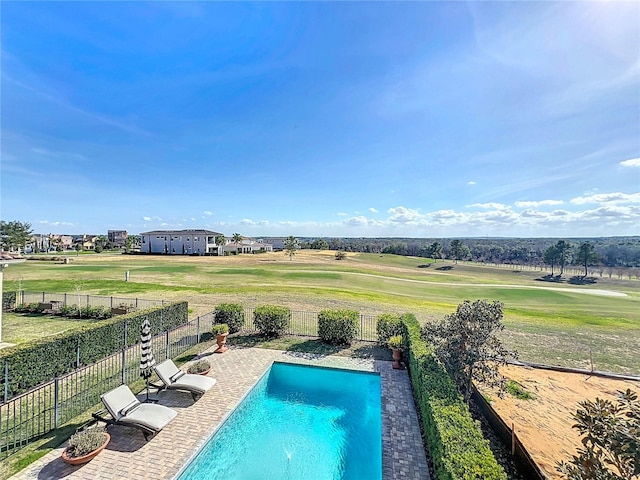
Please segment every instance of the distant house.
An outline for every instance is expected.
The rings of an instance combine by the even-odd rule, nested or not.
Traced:
[[[108,240],[110,243],[117,247],[124,247],[125,245],[128,234],[126,230],[108,230],[107,234]]]
[[[209,230],[193,229],[188,229],[186,230],[160,230],[140,233],[140,251],[143,253],[158,254],[181,255],[222,255],[221,247],[215,244],[215,237],[223,234]]]
[[[238,245],[230,239],[227,239],[227,243],[224,247],[224,252],[230,254],[243,253],[252,253],[273,252],[273,245],[257,240],[251,238],[245,237]]]
[[[86,251],[95,250],[97,240],[98,240],[99,236],[95,235],[85,234],[80,235],[75,235],[73,238],[73,242],[76,246],[80,245],[82,250]]]
[[[272,250],[275,251],[281,251],[284,249],[284,245],[285,237],[267,237],[260,239],[257,241],[264,243],[270,244],[272,246]]]

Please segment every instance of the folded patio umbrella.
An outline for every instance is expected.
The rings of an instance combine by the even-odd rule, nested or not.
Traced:
[[[153,373],[153,368],[156,363],[153,355],[152,348],[151,326],[147,317],[145,318],[141,326],[141,353],[140,372],[140,376],[145,379],[147,393],[146,402],[153,401],[149,399],[149,379]]]

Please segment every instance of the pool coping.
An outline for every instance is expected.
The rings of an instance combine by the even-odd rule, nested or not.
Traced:
[[[408,376],[406,370],[393,370],[390,361],[298,353],[250,347],[233,347],[221,355],[207,351],[199,356],[210,359],[212,366],[209,376],[217,379],[217,384],[194,403],[189,393],[178,391],[164,391],[156,395],[160,402],[178,411],[177,418],[146,443],[138,430],[117,426],[109,426],[112,439],[107,448],[91,462],[81,467],[72,467],[63,463],[60,458],[64,445],[54,450],[13,476],[11,480],[36,480],[73,479],[112,480],[124,478],[155,479],[175,479],[215,433],[267,371],[273,362],[300,364],[380,373],[382,394],[382,451],[383,480],[430,480],[429,471]]]

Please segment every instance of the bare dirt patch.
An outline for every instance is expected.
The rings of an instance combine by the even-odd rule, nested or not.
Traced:
[[[606,378],[574,373],[568,373],[514,366],[508,366],[501,371],[509,379],[514,380],[535,396],[535,400],[521,400],[507,394],[502,400],[488,390],[483,392],[492,399],[493,407],[508,425],[515,424],[516,433],[533,458],[548,478],[561,479],[555,468],[556,462],[569,459],[581,445],[578,433],[572,426],[575,422],[572,417],[578,407],[579,402],[587,399],[592,400],[596,398],[615,400],[618,390],[632,389],[640,392],[640,382]]]

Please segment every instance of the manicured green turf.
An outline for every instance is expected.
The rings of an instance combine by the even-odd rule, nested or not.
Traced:
[[[3,340],[5,342],[17,344],[22,343],[56,333],[60,333],[68,330],[77,328],[95,322],[90,320],[70,319],[62,317],[34,314],[17,314],[4,312],[2,316]]]
[[[436,321],[454,310],[464,300],[485,299],[502,301],[505,305],[505,341],[519,350],[522,359],[536,362],[583,366],[589,362],[589,348],[598,369],[640,373],[640,361],[633,354],[640,339],[640,282],[599,278],[596,284],[580,286],[544,282],[539,280],[546,272],[440,261],[433,263],[428,259],[372,254],[349,254],[345,260],[336,261],[333,252],[303,252],[298,253],[292,260],[280,253],[231,257],[208,257],[101,255],[72,256],[70,264],[43,262],[26,262],[5,270],[5,290],[17,289],[19,280],[23,289],[33,291],[90,293],[109,296],[137,296],[141,298],[187,300],[197,315],[212,310],[217,303],[232,301],[251,306],[258,304],[286,305],[296,310],[318,310],[324,308],[354,308],[366,313],[411,311],[422,321]],[[580,293],[595,290],[608,290],[628,294],[618,297]],[[130,282],[123,281],[127,269],[130,273]]]

